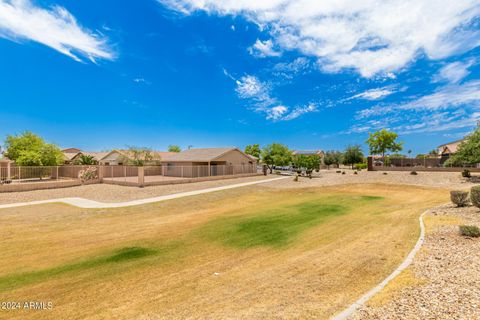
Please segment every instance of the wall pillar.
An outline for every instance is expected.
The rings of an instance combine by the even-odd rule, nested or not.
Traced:
[[[144,187],[145,180],[144,173],[144,168],[143,166],[139,166],[138,169],[138,181],[139,187]]]
[[[374,167],[373,158],[372,156],[368,156],[367,159],[367,167],[368,171],[374,171]]]
[[[11,180],[11,164],[8,160],[7,165],[7,180]]]

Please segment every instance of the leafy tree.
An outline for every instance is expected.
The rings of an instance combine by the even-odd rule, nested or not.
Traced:
[[[81,165],[94,165],[96,162],[93,156],[89,155],[82,155],[84,154],[80,155],[78,160],[74,162],[76,163],[74,164]]]
[[[271,174],[273,170],[272,165],[278,166],[282,166],[289,165],[291,162],[292,156],[291,152],[288,147],[282,144],[277,143],[273,143],[263,148],[261,154],[262,161],[269,167]]]
[[[124,157],[124,162],[125,162],[131,165],[138,166],[143,166],[147,163],[154,162],[161,160],[157,157],[155,157],[151,150],[151,149],[144,147],[140,147],[130,146],[128,149],[128,157]]]
[[[369,137],[366,142],[369,146],[370,154],[381,154],[384,159],[385,153],[389,151],[394,152],[400,152],[403,148],[403,142],[396,142],[398,135],[383,128],[382,130],[369,134]]]
[[[363,162],[364,156],[360,146],[358,145],[354,145],[352,146],[348,146],[343,155],[343,164],[352,166],[352,170],[354,164]]]
[[[28,131],[27,131],[19,135],[8,135],[5,142],[6,150],[6,156],[17,164],[23,166],[54,166],[62,164],[64,161],[64,156],[60,149],[56,145],[47,143],[40,137]]]
[[[252,145],[247,145],[245,148],[245,153],[249,155],[253,156],[257,158],[260,158],[261,151],[260,146],[259,144],[254,144]]]
[[[168,148],[168,152],[181,152],[181,150],[180,146],[176,145],[169,145]]]
[[[480,163],[480,125],[476,130],[465,139],[459,146],[457,152],[450,157],[445,163],[446,166],[455,166],[469,164],[476,164]]]
[[[338,164],[342,163],[342,153],[339,151],[335,151],[331,150],[333,151],[328,151],[325,153],[324,160],[324,164],[327,165],[328,168],[330,168],[330,165],[340,165]]]
[[[396,153],[393,154],[392,155],[391,153],[390,158],[395,159],[406,158],[408,157],[402,154]]]
[[[431,150],[428,154],[428,156],[432,157],[436,157],[440,154],[438,154],[438,150],[435,149]]]
[[[310,175],[312,171],[319,168],[321,159],[318,155],[297,155],[293,156],[293,163],[298,169],[302,168],[306,169],[306,173]]]

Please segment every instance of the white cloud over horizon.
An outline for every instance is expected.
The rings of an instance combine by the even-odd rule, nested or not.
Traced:
[[[281,55],[281,52],[275,50],[272,40],[260,41],[262,40],[257,39],[257,40],[253,46],[248,49],[249,53],[255,56],[260,57],[277,57]]]
[[[384,128],[389,128],[403,134],[433,132],[438,132],[450,130],[474,127],[480,119],[480,80],[472,80],[462,84],[451,84],[438,88],[435,92],[420,97],[414,98],[404,103],[379,105],[359,111],[356,115],[356,123],[345,133],[360,133],[372,131]]]
[[[105,37],[97,33],[95,33],[81,26],[73,15],[63,7],[59,6],[54,6],[49,9],[45,9],[38,6],[29,0],[0,0],[0,37],[13,41],[18,42],[25,40],[37,42],[49,47],[77,61],[82,61],[81,57],[84,57],[94,62],[98,59],[114,60],[115,54],[109,46]]]
[[[402,70],[419,56],[425,54],[429,59],[438,60],[467,51],[480,45],[480,32],[474,21],[480,14],[480,3],[475,0],[426,0],[422,1],[410,0],[393,0],[379,2],[375,0],[360,0],[355,2],[346,0],[267,0],[263,1],[241,0],[156,0],[169,7],[185,14],[190,14],[196,11],[204,11],[210,14],[242,16],[258,25],[260,29],[269,34],[271,38],[262,42],[258,41],[253,45],[264,49],[265,54],[273,48],[298,51],[305,55],[316,57],[320,68],[326,72],[339,72],[346,69],[353,69],[364,77],[370,78],[380,74],[391,75]]]

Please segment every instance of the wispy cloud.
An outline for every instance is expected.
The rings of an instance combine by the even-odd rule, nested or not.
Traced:
[[[434,76],[433,81],[436,82],[444,82],[457,83],[464,79],[464,78],[470,74],[469,68],[476,63],[474,59],[471,59],[466,62],[457,61],[457,62],[450,63],[441,68],[438,73]]]
[[[384,88],[379,88],[371,89],[355,95],[351,97],[345,100],[362,99],[373,101],[374,100],[379,100],[385,97],[394,93],[396,93],[395,92],[392,87],[382,87]]]
[[[434,92],[430,94],[415,98],[407,102],[398,104],[382,104],[359,111],[356,116],[356,124],[348,131],[351,133],[358,133],[376,130],[382,128],[390,128],[404,134],[430,132],[438,132],[456,129],[473,127],[480,118],[480,80],[473,80],[462,84],[451,84],[439,88]]]
[[[391,75],[399,71],[413,61],[419,54],[424,54],[431,59],[441,59],[467,51],[480,45],[480,31],[478,27],[478,18],[480,14],[480,4],[474,0],[401,0],[387,1],[365,0],[354,1],[334,0],[315,1],[311,0],[278,0],[256,1],[206,0],[156,0],[161,3],[185,14],[200,10],[219,15],[241,15],[253,22],[269,34],[272,42],[267,47],[277,47],[286,50],[298,50],[309,56],[317,57],[320,67],[326,72],[336,72],[346,69],[354,69],[365,77],[373,77],[379,74]]]
[[[59,6],[55,6],[49,9],[45,9],[35,5],[29,0],[0,0],[0,37],[15,41],[28,40],[37,42],[50,47],[68,56],[77,61],[81,61],[81,57],[85,57],[92,61],[99,59],[106,59],[110,60],[114,59],[115,55],[112,49],[108,46],[106,38],[79,25],[74,16],[64,8]]]
[[[246,75],[235,81],[236,81],[236,92],[240,98],[251,102],[251,108],[256,112],[265,114],[266,120],[281,121],[288,121],[293,120],[307,113],[318,111],[317,105],[313,104],[294,108],[291,112],[289,112],[290,108],[288,106],[282,105],[278,99],[272,96],[271,91],[271,86],[268,84],[263,82],[256,77],[251,75]],[[228,77],[234,79],[233,76],[224,69],[224,74]]]
[[[274,45],[272,40],[260,41],[262,40],[257,39],[257,40],[253,46],[248,49],[249,53],[255,56],[260,57],[277,57],[281,55],[280,51],[275,50]]]

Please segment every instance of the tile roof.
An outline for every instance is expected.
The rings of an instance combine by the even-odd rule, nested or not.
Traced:
[[[225,148],[198,148],[185,150],[179,153],[176,153],[162,158],[163,161],[180,162],[206,162],[213,161],[228,152],[235,150],[241,151],[236,148],[232,147],[227,147]]]

